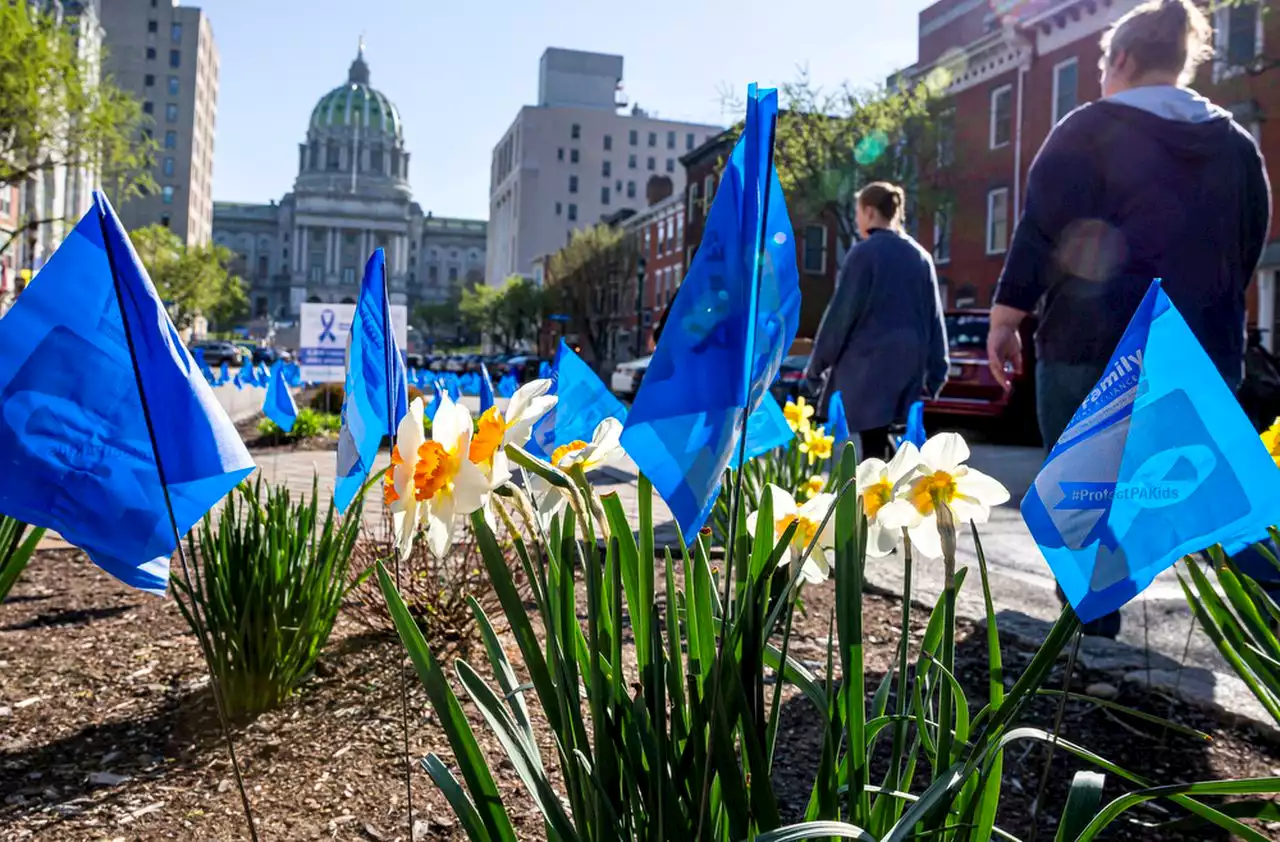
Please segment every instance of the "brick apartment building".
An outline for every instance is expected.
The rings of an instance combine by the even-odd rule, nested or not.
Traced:
[[[953,128],[931,153],[939,156],[935,207],[916,209],[918,240],[932,245],[945,298],[952,306],[988,306],[1023,205],[1027,174],[1036,153],[1054,125],[1074,107],[1100,97],[1100,37],[1115,20],[1139,4],[1139,0],[1026,0],[996,4],[981,0],[941,0],[919,13],[918,62],[903,73],[907,82],[930,81],[946,96],[941,118]],[[1273,184],[1279,184],[1280,140],[1280,15],[1266,14],[1260,2],[1217,10],[1213,16],[1216,58],[1204,67],[1194,87],[1233,113],[1257,137],[1268,160]],[[1280,268],[1280,241],[1271,240],[1251,294],[1251,309],[1271,345],[1276,321],[1277,272]]]
[[[801,313],[797,338],[813,338],[833,291],[841,256],[835,220],[811,219],[801,212],[796,201],[789,196],[788,206],[795,236],[802,297]],[[707,213],[714,198],[724,161],[730,155],[737,137],[736,130],[726,130],[679,159],[686,171],[683,267],[679,274],[687,273],[702,237]]]

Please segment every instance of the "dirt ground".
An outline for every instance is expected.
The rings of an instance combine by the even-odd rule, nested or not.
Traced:
[[[0,840],[240,840],[248,837],[199,652],[173,601],[129,591],[73,551],[44,551],[33,561],[0,613]],[[344,611],[315,676],[283,707],[235,729],[235,740],[262,840],[406,840],[410,838],[400,746],[399,643]],[[1249,731],[1220,727],[1212,718],[1136,687],[1124,686],[1118,701],[1206,730],[1214,737],[1209,744],[1078,702],[1067,704],[1063,735],[1159,782],[1280,774],[1280,750]],[[783,713],[776,776],[785,811],[793,817],[803,810],[819,751],[818,724],[806,700],[791,693]],[[1016,746],[1007,754],[1005,794],[998,823],[1019,836],[1029,831],[1030,806],[1045,762],[1041,749]],[[865,613],[868,689],[873,692],[894,654],[900,605],[891,598],[868,595]],[[818,671],[825,662],[832,586],[807,589],[809,615],[797,619],[791,655]],[[474,710],[467,708],[523,839],[543,838],[541,820]],[[448,840],[465,838],[421,768],[413,772],[416,839]],[[965,625],[958,639],[957,673],[977,707],[986,699],[986,636]],[[447,743],[414,676],[410,676],[410,744],[415,758],[432,751],[448,758]],[[1056,757],[1040,839],[1051,838],[1070,775],[1083,766],[1060,751]],[[1203,831],[1184,836],[1131,826],[1112,830],[1105,839],[1212,839]],[[1005,667],[1010,683],[1030,657],[1030,651],[1006,644]],[[1046,698],[1031,712],[1031,722],[1048,727],[1057,704]],[[1080,690],[1106,677],[1077,673],[1072,688]],[[1158,807],[1133,814],[1151,822],[1168,816]],[[917,611],[915,635],[923,630],[924,615]],[[1049,686],[1062,685],[1061,664]],[[1280,839],[1280,830],[1262,827],[1261,832]],[[1108,797],[1121,791],[1109,780]],[[477,646],[472,663],[484,660]]]

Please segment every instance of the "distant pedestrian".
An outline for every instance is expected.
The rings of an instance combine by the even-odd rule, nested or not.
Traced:
[[[1102,38],[1102,100],[1075,109],[1049,135],[1031,167],[1023,210],[996,291],[987,342],[993,376],[1008,389],[1008,372],[1021,370],[1020,323],[1039,306],[1036,385],[1038,418],[1046,449],[1053,446],[1100,377],[1151,281],[1156,276],[1232,389],[1240,386],[1245,348],[1245,292],[1258,263],[1270,225],[1270,189],[1263,161],[1253,137],[1222,109],[1185,86],[1210,53],[1211,29],[1203,12],[1188,0],[1149,0],[1122,17]],[[1090,631],[1113,637],[1119,632],[1119,616],[1099,620]]]
[[[889,427],[906,423],[910,406],[925,392],[935,395],[945,383],[949,367],[946,330],[932,256],[900,228],[904,196],[901,187],[877,181],[858,193],[856,214],[861,241],[852,248],[842,264],[833,295],[816,336],[806,372],[811,381],[822,380],[819,406],[826,411],[833,392],[841,392],[850,431],[860,435],[862,456],[885,457],[890,451]]]

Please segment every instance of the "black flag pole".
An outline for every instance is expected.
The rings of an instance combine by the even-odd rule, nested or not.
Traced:
[[[187,560],[166,479],[147,397],[125,306],[116,263],[111,246],[111,240],[106,218],[102,208],[97,208],[103,243],[132,366],[141,406],[176,548],[187,589],[192,592],[204,592],[198,572],[194,578],[197,590],[192,590],[193,577]],[[258,842],[256,827],[243,779],[226,713],[226,706],[220,681],[209,656],[208,634],[197,601],[192,599],[190,609],[209,675],[221,731],[226,744],[251,839]],[[177,593],[174,599],[182,600]]]
[[[394,375],[394,328],[391,320],[387,264],[385,253],[382,265],[383,316],[386,380],[388,434],[391,448],[395,447],[396,430],[395,411],[397,400],[396,390],[398,382]],[[404,654],[398,650],[399,659],[402,730],[402,743],[405,785],[409,820],[409,837],[412,841],[414,824],[412,786],[412,762],[410,758],[408,712],[407,671]],[[401,591],[401,562],[400,553],[393,540],[393,553],[395,560],[394,575],[397,592]],[[394,465],[387,470],[394,471]]]

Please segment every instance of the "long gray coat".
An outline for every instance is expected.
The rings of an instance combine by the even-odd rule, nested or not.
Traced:
[[[910,237],[894,230],[872,229],[869,237],[851,248],[841,268],[836,287],[816,337],[807,373],[814,380],[827,373],[819,404],[825,412],[832,392],[841,391],[851,432],[859,432],[905,422],[910,405],[920,398],[924,389],[935,395],[945,382],[949,366],[946,330],[932,257]]]

